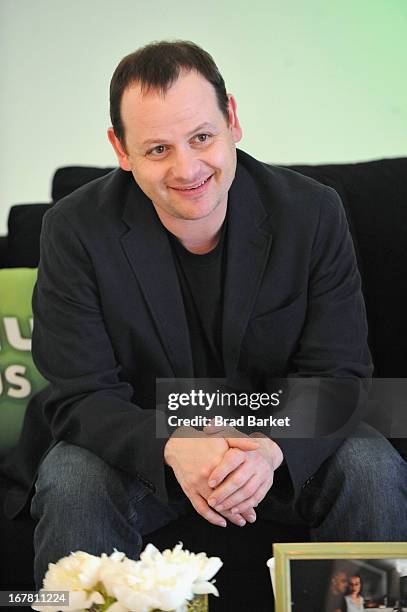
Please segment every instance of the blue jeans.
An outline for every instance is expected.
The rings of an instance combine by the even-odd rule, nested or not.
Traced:
[[[187,498],[164,505],[139,481],[109,466],[89,451],[60,441],[47,455],[40,466],[30,513],[37,522],[34,536],[35,558],[35,577],[37,588],[41,586],[48,564],[76,550],[83,550],[92,554],[111,553],[114,548],[135,559],[139,556],[142,546],[142,536],[154,531],[188,512],[195,512]],[[287,523],[301,523],[309,526],[312,541],[405,541],[407,537],[407,464],[384,437],[372,431],[372,437],[353,437],[346,440],[338,449],[305,484],[297,501],[282,499],[278,490],[272,489],[257,509],[260,518]]]

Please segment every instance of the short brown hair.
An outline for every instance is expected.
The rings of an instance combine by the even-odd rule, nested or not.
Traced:
[[[194,70],[200,73],[214,87],[219,107],[228,121],[228,99],[224,81],[211,55],[197,45],[189,41],[162,41],[148,44],[123,58],[115,70],[110,83],[110,116],[114,132],[117,138],[124,144],[125,137],[123,124],[120,110],[122,97],[125,89],[133,83],[140,83],[142,90],[156,89],[164,94],[178,78],[182,69],[187,71]]]

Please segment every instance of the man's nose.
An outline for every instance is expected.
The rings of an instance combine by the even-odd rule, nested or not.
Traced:
[[[191,183],[195,180],[199,178],[200,164],[195,152],[188,148],[181,148],[174,152],[173,158],[172,173],[174,180],[179,181],[185,184]]]

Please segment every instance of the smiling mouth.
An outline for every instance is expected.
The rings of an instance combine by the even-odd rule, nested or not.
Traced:
[[[192,191],[196,190],[201,187],[208,182],[213,175],[211,175],[206,179],[192,186],[184,187],[170,187],[173,189],[179,191]]]

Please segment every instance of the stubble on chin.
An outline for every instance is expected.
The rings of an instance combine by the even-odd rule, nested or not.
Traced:
[[[222,196],[212,205],[207,210],[199,212],[199,204],[196,204],[194,210],[194,205],[192,202],[188,205],[183,210],[178,207],[172,207],[167,210],[164,208],[165,214],[169,214],[175,218],[182,220],[189,221],[193,221],[207,218],[215,212],[219,207],[223,201],[224,196]],[[162,210],[164,210],[161,207],[157,207]]]

